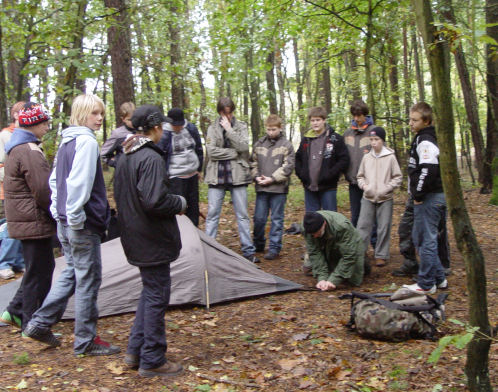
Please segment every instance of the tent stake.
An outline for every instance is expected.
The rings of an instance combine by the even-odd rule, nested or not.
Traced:
[[[209,290],[209,285],[208,274],[207,270],[205,270],[205,274],[206,292],[206,307],[208,311],[210,308]]]

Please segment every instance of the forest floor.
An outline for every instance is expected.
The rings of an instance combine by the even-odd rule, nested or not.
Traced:
[[[1,374],[0,391],[18,389],[33,391],[92,391],[103,392],[126,391],[308,391],[465,391],[464,367],[466,351],[452,347],[444,351],[438,363],[429,365],[427,358],[438,345],[437,341],[420,340],[392,343],[363,339],[343,326],[349,319],[350,302],[338,299],[339,295],[352,291],[350,286],[340,286],[336,292],[300,291],[236,301],[214,306],[208,311],[202,307],[179,307],[170,309],[166,315],[169,359],[182,362],[185,369],[181,375],[170,379],[144,379],[122,365],[129,331],[134,317],[132,313],[99,319],[98,330],[102,338],[120,346],[123,353],[110,357],[74,357],[72,349],[74,322],[60,322],[52,330],[62,334],[62,346],[56,349],[47,349],[20,338],[18,331],[10,327],[0,328],[0,364]],[[489,195],[480,195],[477,188],[464,191],[467,207],[487,264],[488,309],[492,325],[498,324],[498,207],[488,205]],[[411,283],[410,279],[391,277],[390,272],[402,262],[398,246],[397,226],[404,209],[406,193],[399,191],[395,197],[390,263],[386,267],[373,269],[373,273],[365,280],[360,290],[368,292],[392,291],[404,283]],[[281,257],[273,261],[262,260],[260,265],[263,270],[312,288],[315,283],[313,278],[304,276],[301,270],[301,255],[306,251],[302,236],[284,235]],[[468,320],[468,297],[463,260],[455,244],[452,227],[449,220],[452,272],[448,278],[450,287],[446,307],[448,319]],[[223,210],[218,239],[221,243],[240,252],[235,219],[227,196]],[[286,211],[285,228],[302,219],[303,205],[299,186],[295,185],[291,191]],[[489,367],[492,384],[498,386],[498,347],[496,343],[491,346]],[[341,183],[339,195],[339,211],[349,216],[346,185]],[[439,329],[442,334],[461,334],[465,329],[447,320]],[[250,193],[250,212],[254,207],[254,195]],[[207,213],[207,205],[203,202],[201,211]]]

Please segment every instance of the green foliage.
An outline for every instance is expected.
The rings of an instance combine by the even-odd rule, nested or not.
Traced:
[[[31,360],[28,353],[26,352],[21,352],[23,353],[13,355],[13,362],[18,365],[27,365],[31,363]]]
[[[479,327],[472,327],[465,324],[458,320],[450,319],[449,321],[455,324],[460,326],[465,327],[465,332],[455,335],[450,335],[442,337],[439,341],[438,347],[432,351],[428,359],[428,363],[437,363],[444,349],[450,345],[452,345],[456,348],[461,350],[465,348],[467,345],[473,338],[475,334],[479,329]]]

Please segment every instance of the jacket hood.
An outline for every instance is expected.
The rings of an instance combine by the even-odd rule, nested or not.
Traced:
[[[314,130],[312,129],[311,129],[307,131],[304,136],[310,138],[316,138],[324,134],[322,133],[317,136]],[[325,125],[325,129],[324,133],[328,131],[331,133],[332,132],[334,132],[334,130],[330,125],[326,123]]]
[[[34,143],[39,144],[40,142],[36,136],[31,132],[27,130],[19,128],[15,128],[10,140],[6,143],[5,148],[6,153],[9,154],[12,149],[17,146],[23,144],[30,143]]]
[[[375,157],[378,158],[394,154],[394,150],[391,149],[391,148],[384,146],[383,147],[379,155],[379,156],[376,157],[375,154],[374,149],[372,148],[369,153],[370,154]]]
[[[144,135],[140,134],[134,134],[136,135],[131,135],[126,138],[122,145],[123,146],[123,150],[125,154],[130,154],[134,153],[144,147],[150,147],[154,149],[160,153],[163,154],[163,153],[154,143],[150,138]]]
[[[61,144],[64,144],[69,142],[79,136],[85,135],[93,138],[96,139],[96,137],[94,131],[87,127],[83,126],[70,126],[62,131],[62,139]]]
[[[168,131],[173,132],[172,125],[169,123],[163,123],[163,129],[164,131]],[[188,122],[189,121],[185,120],[183,126],[184,129],[186,129]]]
[[[367,115],[366,118],[365,122],[362,126],[362,128],[359,128],[357,122],[353,119],[351,123],[351,128],[355,129],[360,132],[362,132],[366,129],[371,125],[373,125],[373,119],[371,115]]]
[[[437,140],[436,136],[435,127],[431,125],[429,126],[424,128],[417,132],[416,136],[418,136],[424,134],[429,134],[433,135],[436,139]]]

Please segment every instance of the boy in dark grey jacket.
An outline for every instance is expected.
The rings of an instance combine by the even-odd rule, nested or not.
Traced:
[[[264,255],[264,259],[271,260],[277,258],[281,249],[286,198],[288,191],[290,175],[294,169],[295,155],[292,144],[286,139],[282,132],[282,122],[279,116],[271,114],[265,122],[267,134],[255,143],[251,159],[251,174],[256,186],[256,201],[254,219],[254,244],[258,252],[264,251],[266,239],[265,234],[265,227],[270,209],[271,211],[271,222],[269,251]]]

